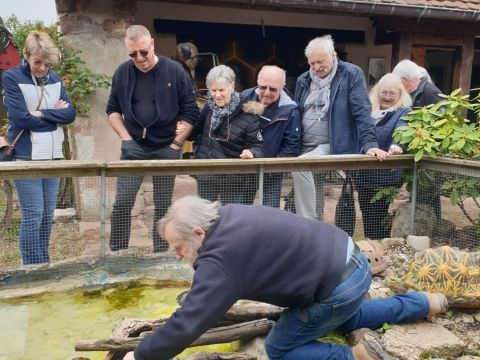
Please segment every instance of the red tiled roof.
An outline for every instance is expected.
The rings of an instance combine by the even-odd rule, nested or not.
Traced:
[[[480,0],[476,0],[464,1],[458,0],[454,1],[448,0],[379,0],[374,2],[383,3],[397,3],[402,5],[406,5],[423,6],[437,8],[448,9],[452,9],[469,10],[480,11]]]
[[[384,15],[427,18],[447,19],[474,22],[480,22],[480,0],[471,0],[467,1],[457,0],[211,0],[217,3],[226,3],[251,6],[262,6],[288,9],[289,8],[295,8],[301,11],[302,9],[337,12],[344,13],[352,13],[374,15]]]

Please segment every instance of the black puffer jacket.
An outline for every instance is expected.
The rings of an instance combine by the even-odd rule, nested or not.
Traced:
[[[242,99],[241,104],[238,108],[222,125],[215,133],[211,128],[211,118],[212,112],[208,105],[204,107],[196,130],[200,134],[197,140],[197,149],[195,153],[195,158],[200,159],[212,159],[239,158],[244,149],[250,150],[255,158],[263,157],[263,141],[260,130],[260,124],[259,117],[262,113],[264,107],[259,103]]]

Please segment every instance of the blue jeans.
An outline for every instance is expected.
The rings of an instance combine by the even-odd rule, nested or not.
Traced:
[[[283,174],[281,173],[267,173],[264,175],[263,198],[263,205],[269,207],[280,208],[280,200],[282,184],[282,180]]]
[[[371,283],[371,275],[367,259],[362,255],[354,259],[358,267],[349,278],[337,286],[328,298],[315,303],[305,308],[291,308],[285,311],[267,336],[265,344],[266,350],[270,359],[303,360],[323,359],[336,360],[354,360],[350,347],[342,345],[317,341],[316,339],[324,336],[337,329],[342,331],[349,332],[359,328],[367,327],[373,329],[379,328],[385,323],[396,323],[423,319],[428,314],[428,302],[425,296],[417,292],[398,295],[386,299],[364,300]]]
[[[20,241],[20,248],[24,265],[44,263],[49,262],[49,256],[48,252],[49,242],[53,220],[53,214],[55,209],[59,186],[60,178],[40,178],[38,179],[18,179],[14,181],[21,210]]]
[[[117,190],[116,197],[111,217],[111,233],[109,246],[112,251],[115,251],[128,248],[131,228],[131,212],[134,205],[137,193],[143,180],[143,176],[124,176],[117,178]],[[158,220],[164,216],[171,202],[174,185],[175,176],[152,176],[153,188],[154,212],[152,235],[154,252],[165,251],[168,249],[168,243],[160,237],[156,227]],[[165,159],[173,160],[180,159],[181,154],[181,150],[175,150],[167,146],[159,148],[142,145],[132,140],[122,142],[121,155],[121,160],[142,160]]]
[[[219,200],[223,205],[232,203],[250,205],[252,204],[255,196],[257,183],[255,174],[220,174],[216,175],[213,174],[209,175],[198,175],[197,180],[198,196],[211,201],[215,201]]]

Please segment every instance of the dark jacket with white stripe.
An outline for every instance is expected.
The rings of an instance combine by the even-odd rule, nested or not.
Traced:
[[[42,90],[39,81],[33,77],[28,63],[24,59],[17,67],[2,73],[3,97],[9,122],[7,137],[11,144],[21,130],[25,130],[15,145],[13,154],[15,159],[32,160],[32,149],[31,132],[45,133],[40,138],[41,144],[36,144],[37,151],[42,151],[41,159],[45,160],[59,158],[63,158],[61,151],[61,142],[63,142],[63,130],[56,127],[72,123],[75,119],[76,111],[58,75],[52,71],[48,71],[47,75],[44,79],[44,95],[40,104]],[[69,103],[69,107],[62,109],[56,109],[55,105],[58,100],[63,100]],[[42,117],[31,116],[30,112],[38,108],[42,113]]]

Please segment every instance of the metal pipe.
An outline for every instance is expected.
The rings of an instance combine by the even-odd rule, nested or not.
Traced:
[[[259,169],[258,188],[259,204],[262,205],[263,205],[263,201],[264,175],[264,170],[263,166],[260,166]]]
[[[418,169],[417,164],[414,161],[413,168],[412,190],[411,193],[412,194],[411,201],[411,207],[410,228],[410,233],[411,235],[415,235],[415,219],[416,205],[417,193],[418,189],[417,184],[418,179],[417,178],[417,173]]]
[[[106,229],[105,225],[106,213],[106,178],[105,169],[101,169],[100,182],[100,189],[99,208],[99,212],[100,230],[99,228],[100,244],[99,255],[102,260],[105,256],[106,238]]]

